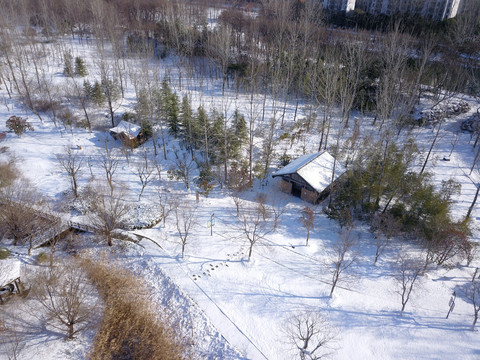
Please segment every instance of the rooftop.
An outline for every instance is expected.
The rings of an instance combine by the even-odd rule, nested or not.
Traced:
[[[293,174],[295,173],[302,177],[307,182],[318,192],[321,192],[327,188],[332,182],[332,174],[335,163],[335,170],[333,180],[334,181],[346,171],[346,168],[340,163],[335,161],[334,157],[326,151],[304,155],[298,158],[273,174],[273,177]]]

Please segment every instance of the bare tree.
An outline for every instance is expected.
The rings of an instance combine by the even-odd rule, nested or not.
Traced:
[[[113,70],[102,60],[99,65],[101,73],[101,84],[102,90],[107,100],[108,107],[110,115],[112,126],[115,126],[114,117],[114,113],[115,111],[114,106],[119,96],[119,87]]]
[[[433,149],[440,133],[441,127],[442,127],[442,123],[440,120],[437,126],[437,129],[434,135],[428,152],[420,172],[421,175],[424,171],[428,162]]]
[[[471,329],[474,330],[477,322],[480,311],[480,280],[474,277],[473,280],[465,284],[461,287],[461,291],[464,296],[473,306],[474,314],[474,318]]]
[[[181,244],[182,248],[182,259],[184,256],[185,247],[187,243],[187,239],[193,229],[195,222],[195,210],[190,207],[183,207],[181,208],[177,206],[174,209],[176,220],[176,226]]]
[[[214,29],[208,38],[207,50],[207,54],[212,61],[216,64],[220,71],[222,76],[222,97],[225,93],[225,86],[228,79],[228,66],[232,60],[231,47],[232,30],[230,26],[226,25],[222,25]]]
[[[356,244],[356,240],[352,234],[352,228],[349,228],[342,231],[339,238],[338,242],[333,246],[333,250],[334,258],[332,264],[331,272],[332,276],[332,285],[329,296],[332,297],[334,291],[339,281],[344,280],[347,274],[346,273],[357,260],[357,255],[354,251]]]
[[[175,156],[174,165],[167,172],[170,178],[182,181],[185,185],[187,189],[190,189],[190,173],[194,167],[195,162],[189,153],[181,153],[175,152]]]
[[[101,157],[101,161],[100,163],[105,172],[107,182],[112,193],[114,190],[114,186],[113,177],[117,169],[119,162],[117,158],[113,154],[113,149],[108,147],[108,139],[105,142],[105,153]]]
[[[36,277],[34,284],[38,284],[33,289],[34,298],[39,302],[44,310],[49,326],[64,331],[68,339],[72,339],[78,333],[90,325],[97,308],[97,295],[93,285],[91,284],[81,268],[74,261],[67,264],[61,264],[61,266],[51,267],[47,268]]]
[[[311,229],[313,229],[314,225],[315,215],[314,210],[307,206],[302,210],[301,215],[301,221],[303,225],[307,231],[306,244],[307,247],[310,234]]]
[[[400,224],[396,218],[392,214],[388,213],[384,213],[375,215],[372,221],[372,226],[374,233],[376,249],[374,264],[376,264],[379,258],[389,244],[392,237],[396,236],[400,230]]]
[[[26,179],[18,178],[13,181],[7,186],[0,188],[0,233],[7,238],[13,238],[13,245],[17,245],[26,242],[28,236],[36,232],[39,227],[39,215],[35,206],[41,204],[42,200],[38,193]]]
[[[424,271],[424,267],[419,259],[413,258],[408,256],[404,254],[400,254],[397,262],[395,278],[397,287],[397,293],[400,294],[402,307],[400,312],[402,315],[408,301],[409,301],[415,285],[419,283],[420,277]]]
[[[74,96],[70,96],[67,92],[67,96],[71,104],[75,104],[77,102],[80,106],[82,110],[90,132],[91,130],[91,123],[89,114],[88,110],[90,103],[90,97],[85,92],[83,87],[81,87],[73,77],[73,74],[70,74],[71,79],[70,83],[74,86],[68,86],[68,90],[73,89],[74,91]],[[47,93],[50,98],[50,89]],[[50,86],[46,86],[46,89],[49,89]],[[54,112],[54,120],[56,115]]]
[[[266,221],[267,217],[269,216],[267,202],[267,194],[263,193],[259,193],[255,196],[256,206],[256,211],[258,211],[262,216],[263,221]]]
[[[250,245],[249,248],[248,259],[250,259],[252,254],[253,246],[262,238],[272,230],[268,226],[267,222],[263,218],[262,210],[258,207],[254,209],[243,209],[240,214],[240,224],[241,228],[247,239]]]
[[[70,178],[71,182],[72,189],[74,193],[75,198],[78,198],[78,178],[82,170],[84,164],[84,160],[82,156],[80,156],[78,152],[74,151],[70,146],[65,146],[62,154],[57,154],[57,159],[60,165],[65,171]]]
[[[120,186],[113,188],[113,192],[111,189],[101,185],[95,185],[90,191],[91,195],[88,206],[91,210],[88,215],[92,224],[97,230],[102,235],[105,237],[109,246],[113,246],[112,237],[112,232],[116,229],[121,228],[124,221],[130,209],[130,204],[125,200],[126,193],[125,189]]]
[[[271,206],[270,207],[271,212],[273,215],[273,220],[274,222],[273,227],[273,231],[276,231],[280,221],[280,219],[286,211],[287,210],[285,197],[280,195],[281,196],[275,196],[275,197]]]
[[[240,197],[240,196],[239,192],[235,191],[234,191],[231,196],[234,203],[236,207],[236,216],[238,217],[240,214],[240,210],[243,203],[243,201]]]
[[[149,166],[148,161],[148,155],[146,151],[145,150],[143,156],[144,156],[144,160],[137,164],[136,169],[136,173],[138,176],[140,180],[142,187],[141,186],[141,191],[138,198],[139,202],[146,186],[153,180],[152,176],[154,172],[155,169],[151,166]]]
[[[298,352],[299,359],[304,360],[318,360],[323,359],[331,355],[332,350],[329,346],[336,336],[336,332],[329,323],[327,319],[318,312],[306,311],[294,315],[287,320],[286,327],[286,332],[290,342]]]
[[[476,190],[474,198],[468,210],[466,215],[466,219],[468,219],[470,216],[475,206],[478,196],[478,195],[480,191],[480,184],[475,184],[476,188]]]
[[[168,194],[165,190],[160,187],[157,187],[158,204],[159,204],[162,219],[164,228],[166,224],[166,220],[170,213],[175,207],[176,205],[174,200]]]

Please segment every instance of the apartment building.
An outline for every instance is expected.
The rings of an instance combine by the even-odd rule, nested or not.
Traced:
[[[428,18],[441,21],[442,20],[454,17],[461,12],[468,11],[469,7],[475,0],[323,0],[323,4],[324,8],[334,11],[344,11],[348,12],[357,8],[365,11],[371,14],[384,14],[390,16],[400,13],[407,14],[418,14]]]
[[[323,7],[332,11],[344,11],[349,12],[354,10],[355,6],[356,0],[323,0]]]

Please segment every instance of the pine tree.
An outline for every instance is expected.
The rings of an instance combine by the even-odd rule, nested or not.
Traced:
[[[152,103],[147,90],[144,88],[139,91],[137,98],[137,102],[135,106],[136,117],[142,125],[149,122],[153,112]]]
[[[84,61],[81,57],[76,57],[75,60],[75,74],[79,76],[84,77],[88,74]]]
[[[98,106],[102,106],[105,102],[106,98],[101,85],[97,80],[91,88],[91,98],[94,103]]]
[[[171,89],[166,78],[162,82],[161,95],[160,93],[162,113],[163,113],[170,133],[177,137],[181,130],[180,125],[181,127],[179,116],[179,102],[178,97]]]
[[[83,95],[88,98],[92,98],[93,90],[93,88],[91,84],[88,80],[85,80],[83,84]]]
[[[244,116],[236,108],[234,114],[231,131],[233,134],[230,144],[231,146],[231,158],[238,158],[240,155],[241,148],[248,138],[246,121]]]
[[[212,123],[210,132],[211,134],[211,157],[214,163],[219,163],[226,158],[225,150],[224,127],[224,120],[223,115],[214,109],[211,115]]]
[[[184,139],[190,150],[192,150],[194,146],[193,129],[193,112],[187,95],[184,95],[182,100],[180,112],[180,121],[182,126]]]
[[[174,135],[175,139],[181,132],[181,124],[179,114],[179,103],[178,96],[174,93],[170,93],[166,100],[167,100],[167,122],[169,129],[170,133]]]
[[[209,144],[210,138],[209,140],[211,128],[210,120],[207,113],[201,105],[198,109],[196,119],[195,117],[196,126],[194,127],[198,132],[195,137],[202,146],[205,153],[206,164],[206,168],[209,168],[209,150],[210,142]]]
[[[72,64],[73,60],[73,57],[70,51],[65,51],[64,54],[64,66],[63,73],[67,76],[73,76],[73,68]]]

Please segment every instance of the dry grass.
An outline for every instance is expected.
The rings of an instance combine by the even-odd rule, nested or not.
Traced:
[[[104,314],[91,351],[90,358],[94,360],[127,359],[174,360],[189,358],[185,347],[175,338],[175,334],[169,327],[166,320],[161,318],[158,311],[143,290],[145,287],[142,281],[127,271],[114,266],[106,262],[94,262],[86,259],[84,266],[93,282],[102,296],[104,303]]]

